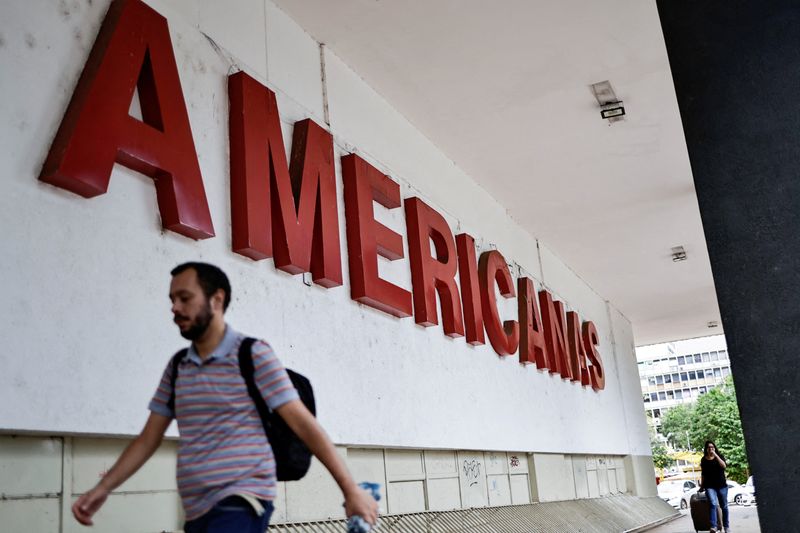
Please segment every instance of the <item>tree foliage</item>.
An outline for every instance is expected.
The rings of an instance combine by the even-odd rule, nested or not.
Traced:
[[[670,408],[661,418],[661,431],[674,449],[687,449],[687,435],[691,450],[702,451],[706,440],[711,440],[715,442],[719,450],[725,457],[727,463],[726,476],[743,484],[749,475],[749,469],[736,396],[732,378],[729,376],[722,385],[711,390],[692,404],[683,404]]]
[[[689,432],[691,444],[696,450],[702,450],[705,440],[711,440],[715,442],[719,451],[724,455],[728,466],[726,470],[727,477],[741,483],[745,482],[749,474],[749,469],[738,407],[732,378],[729,376],[722,386],[713,389],[698,399],[694,407],[694,417]]]
[[[655,467],[662,470],[671,466],[676,462],[672,457],[670,457],[669,452],[654,428],[650,413],[647,413],[648,423],[648,428],[650,428],[650,440],[653,462]]]
[[[673,449],[691,451],[691,446],[689,445],[690,433],[693,424],[694,414],[694,404],[681,404],[669,409],[661,418],[661,432],[666,438]]]

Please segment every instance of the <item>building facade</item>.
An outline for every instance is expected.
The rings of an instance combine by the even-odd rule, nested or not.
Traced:
[[[720,385],[731,373],[730,364],[724,335],[637,348],[637,357],[644,408],[654,426],[659,427],[661,418],[668,409],[676,405],[693,402],[713,388]]]
[[[0,410],[0,519],[4,531],[78,531],[68,509],[76,497],[93,486],[145,422],[149,400],[171,355],[184,344],[174,331],[167,298],[170,268],[189,259],[221,265],[232,279],[233,299],[227,318],[236,329],[268,340],[284,363],[310,377],[316,390],[318,415],[356,479],[381,483],[383,513],[399,514],[617,497],[641,511],[656,494],[630,320],[577,276],[547,245],[522,229],[503,208],[345,64],[269,1],[248,1],[237,7],[215,2],[117,0],[110,2],[14,3],[3,5],[3,67],[2,92],[0,215],[5,229],[0,273],[6,282],[0,403],[15,408]],[[97,518],[97,531],[177,531],[182,519],[174,478],[177,432],[173,426],[164,445],[139,473],[113,493]],[[329,475],[315,462],[306,479],[280,485],[274,520],[277,524],[343,518],[341,497]],[[288,170],[315,190],[293,197]],[[314,171],[295,173],[298,158]],[[626,517],[654,518],[643,511]]]

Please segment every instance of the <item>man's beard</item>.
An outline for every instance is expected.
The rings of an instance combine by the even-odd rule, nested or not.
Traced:
[[[202,309],[194,319],[188,329],[184,331],[179,329],[181,336],[190,341],[195,341],[201,337],[207,330],[213,317],[212,311],[209,302],[206,302],[206,306]]]

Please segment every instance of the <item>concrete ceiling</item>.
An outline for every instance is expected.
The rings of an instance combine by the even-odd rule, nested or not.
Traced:
[[[277,0],[278,5],[320,42],[337,54],[447,155],[500,202],[518,222],[560,256],[584,280],[632,321],[637,346],[719,333],[722,326],[709,330],[707,323],[720,318],[679,112],[654,0],[504,0],[492,3],[481,0],[394,1],[378,0]],[[601,118],[589,84],[609,79],[627,111],[625,120],[611,125]],[[671,260],[671,247],[684,245],[689,259],[676,263]]]

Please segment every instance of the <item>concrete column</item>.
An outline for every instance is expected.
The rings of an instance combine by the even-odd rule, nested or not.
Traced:
[[[682,117],[736,387],[750,466],[756,480],[761,531],[796,531],[800,525],[800,492],[790,486],[800,473],[797,458],[800,439],[800,410],[796,409],[800,386],[797,360],[800,353],[800,236],[800,65],[800,13],[796,0],[757,1],[657,0]]]

